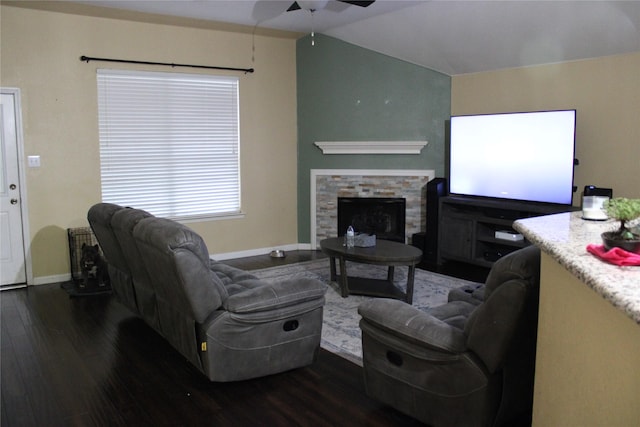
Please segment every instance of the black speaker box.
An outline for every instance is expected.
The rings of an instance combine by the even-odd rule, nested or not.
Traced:
[[[425,250],[425,232],[420,232],[412,235],[412,246],[419,248],[424,254]]]
[[[428,182],[426,188],[426,214],[425,243],[423,261],[430,265],[437,265],[438,255],[438,230],[440,198],[448,195],[447,180],[444,178],[435,178]]]

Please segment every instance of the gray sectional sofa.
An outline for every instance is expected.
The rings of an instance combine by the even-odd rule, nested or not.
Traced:
[[[301,278],[273,283],[263,281],[246,272],[212,260],[203,239],[191,229],[172,220],[156,217],[147,212],[107,203],[100,203],[89,208],[88,219],[108,262],[113,291],[120,302],[140,317],[212,381],[236,381],[273,374],[309,365],[314,361],[320,344],[326,284],[313,279]]]

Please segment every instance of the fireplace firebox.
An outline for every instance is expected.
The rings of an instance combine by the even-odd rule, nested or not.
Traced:
[[[377,239],[382,239],[405,243],[406,198],[398,198],[338,197],[337,212],[337,224],[338,236],[344,235],[347,229],[351,225],[357,233],[375,234]]]

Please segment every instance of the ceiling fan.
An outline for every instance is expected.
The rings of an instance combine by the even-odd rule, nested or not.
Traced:
[[[287,12],[292,11],[303,9],[308,10],[312,12],[323,9],[329,1],[327,0],[296,0],[287,10]],[[367,1],[359,1],[339,0],[335,0],[344,3],[363,7],[367,7],[376,1],[375,0]]]

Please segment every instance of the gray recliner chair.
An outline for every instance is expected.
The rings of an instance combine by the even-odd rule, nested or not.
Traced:
[[[483,298],[471,302],[455,299],[441,306],[423,311],[397,300],[375,298],[360,305],[363,352],[364,381],[367,394],[431,426],[482,426],[509,425],[530,420],[533,394],[539,287],[540,253],[538,248],[531,246],[507,255],[495,263],[486,280]]]
[[[119,278],[123,278],[117,297],[158,332],[178,351],[212,381],[236,381],[273,374],[309,365],[315,360],[320,345],[326,285],[318,280],[303,277],[279,281],[262,281],[245,271],[211,260],[203,239],[191,229],[172,220],[156,217],[146,212],[101,202],[89,209],[88,218],[108,262],[117,261],[118,266],[113,268]]]

